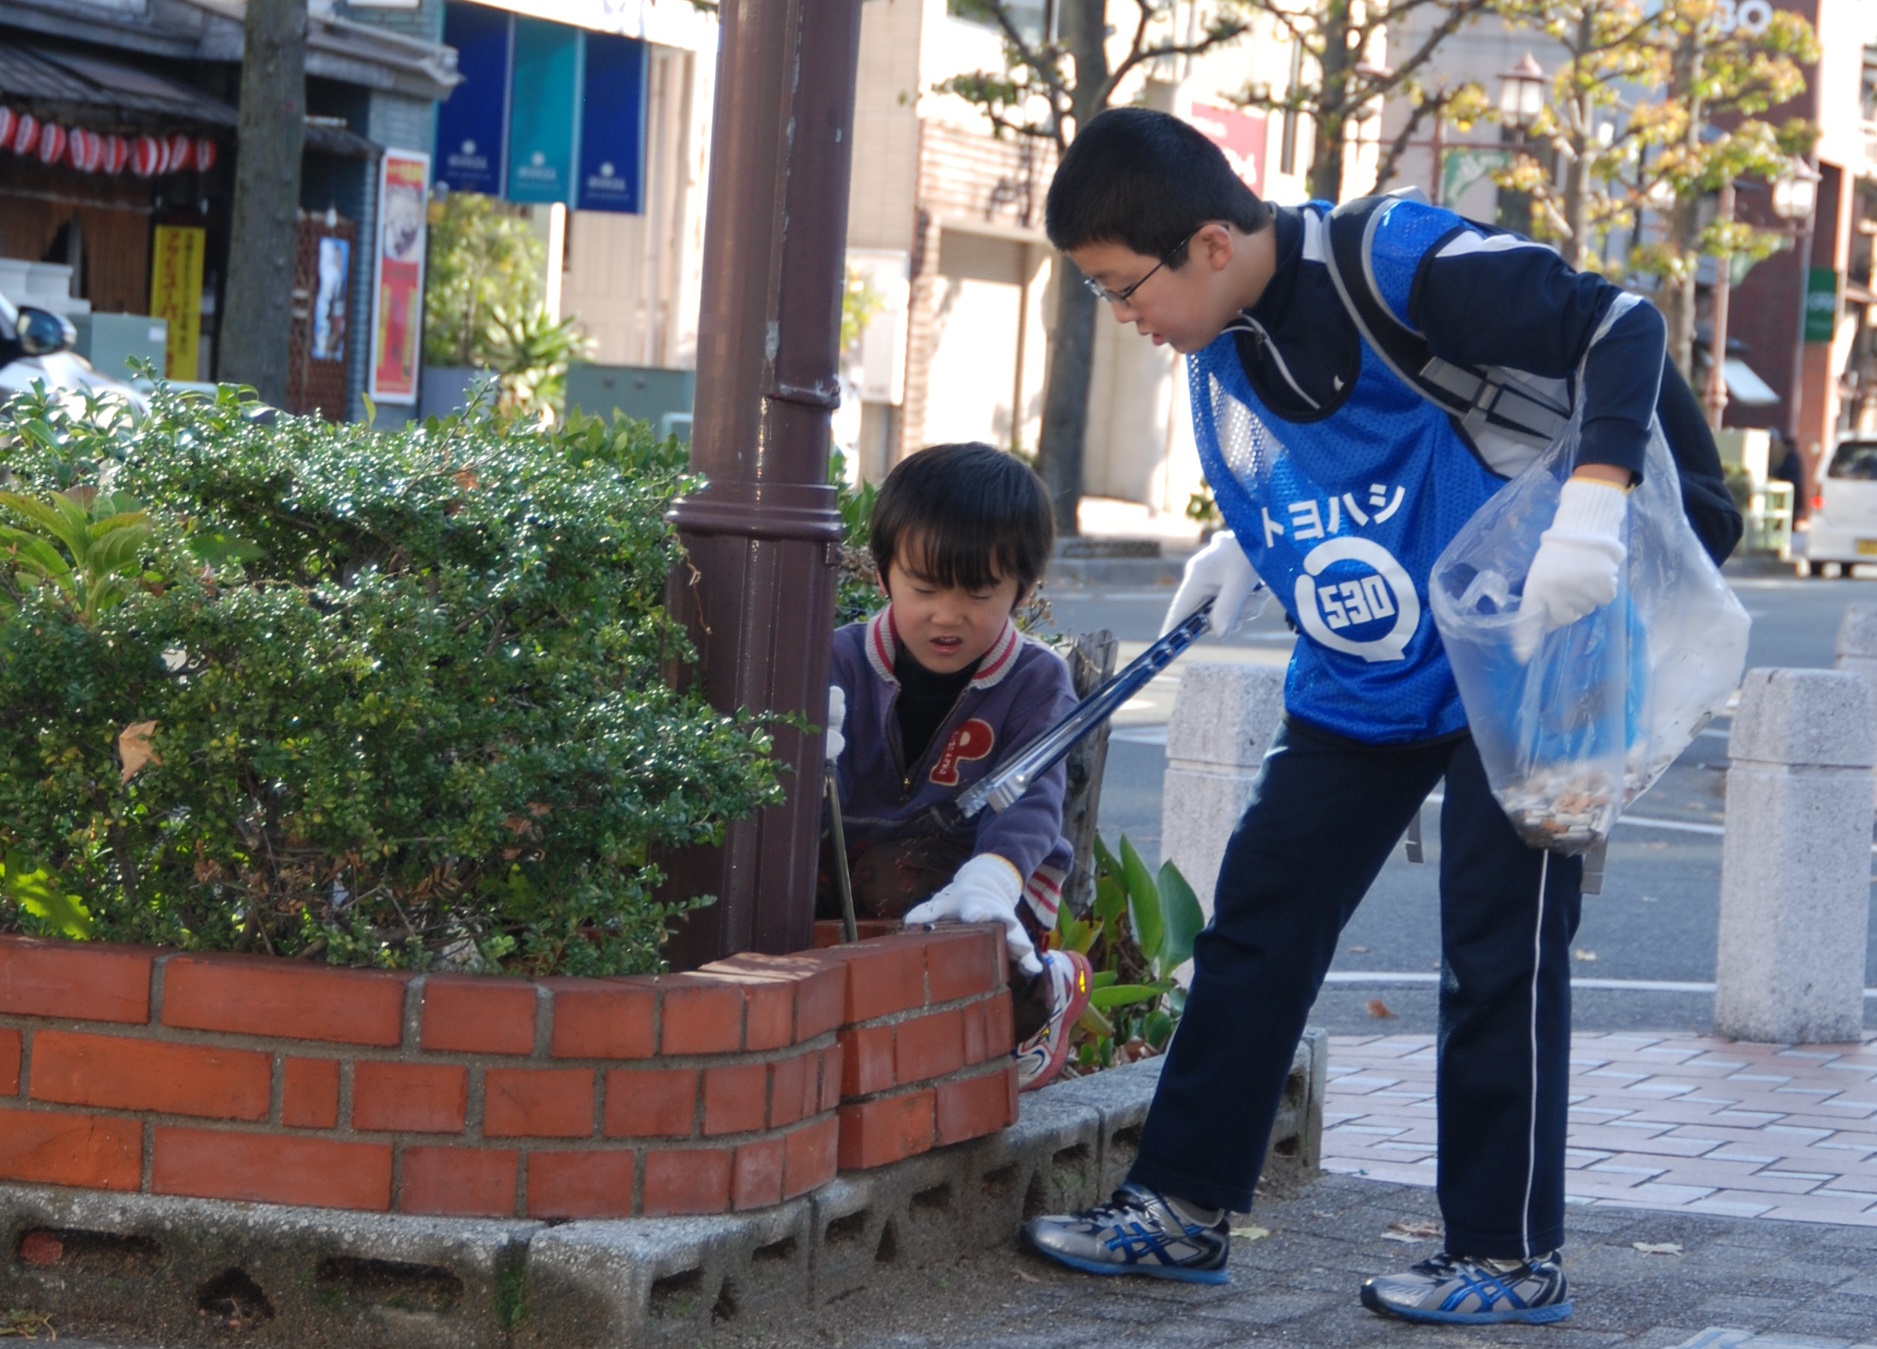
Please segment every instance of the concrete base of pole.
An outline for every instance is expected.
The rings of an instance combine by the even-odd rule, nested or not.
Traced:
[[[1829,670],[1749,670],[1734,719],[1728,772],[1714,1019],[1719,1033],[1759,1043],[1813,1043],[1857,1040],[1861,1036],[1871,868],[1872,766],[1877,750],[1869,687],[1863,677]]]
[[[1168,728],[1167,761],[1163,792],[1162,857],[1173,862],[1193,888],[1209,917],[1223,853],[1283,715],[1283,670],[1272,666],[1221,662],[1191,662],[1182,667],[1180,689]]]

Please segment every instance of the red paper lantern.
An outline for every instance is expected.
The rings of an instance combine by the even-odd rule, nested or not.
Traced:
[[[16,127],[18,115],[9,108],[0,105],[0,148],[4,148],[9,146]]]
[[[41,128],[39,136],[38,155],[41,162],[49,166],[56,164],[64,158],[68,140],[68,133],[65,128],[57,124],[47,123]]]
[[[213,139],[203,137],[197,139],[194,144],[194,158],[196,170],[206,173],[212,169],[218,157],[218,145]]]
[[[149,178],[162,172],[167,158],[163,142],[154,136],[138,135],[131,144],[130,167],[135,175],[141,178]]]
[[[81,128],[71,130],[69,138],[68,159],[72,167],[87,174],[94,173],[99,169],[103,159],[104,140],[100,134]]]
[[[17,116],[9,146],[14,153],[22,156],[33,153],[39,136],[39,122],[31,113],[22,113]]]
[[[103,137],[103,153],[101,167],[103,172],[113,175],[121,173],[125,168],[130,156],[130,143],[122,136],[113,134]]]
[[[192,137],[179,133],[169,137],[166,143],[168,154],[168,163],[165,172],[182,172],[194,166],[194,142]]]

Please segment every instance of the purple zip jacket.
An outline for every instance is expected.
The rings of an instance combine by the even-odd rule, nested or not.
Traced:
[[[1066,714],[1076,701],[1068,667],[1048,646],[1022,634],[1008,621],[918,762],[906,766],[895,708],[900,686],[893,672],[898,643],[890,605],[868,621],[844,626],[835,632],[832,678],[846,693],[845,749],[835,765],[846,839],[851,854],[874,844],[927,834],[942,835],[968,845],[973,854],[993,853],[1012,864],[1025,879],[1024,898],[1045,931],[1053,929],[1073,850],[1061,831],[1067,769],[1061,763],[1037,779],[1022,798],[1002,813],[985,810],[974,820],[947,831],[930,814],[1002,765],[1011,755]]]

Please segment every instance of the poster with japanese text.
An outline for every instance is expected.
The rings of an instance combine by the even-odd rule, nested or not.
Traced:
[[[377,402],[411,404],[417,401],[419,359],[422,332],[426,210],[430,157],[422,152],[386,149],[381,162],[372,344],[368,392]]]
[[[150,315],[168,321],[163,375],[170,380],[195,381],[198,377],[199,346],[206,231],[194,226],[157,225],[155,229],[152,257]]]

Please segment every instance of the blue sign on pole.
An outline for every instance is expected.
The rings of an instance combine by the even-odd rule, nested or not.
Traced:
[[[508,200],[519,203],[571,202],[576,159],[577,103],[585,34],[578,28],[520,16],[514,19],[514,48],[507,187]]]
[[[587,33],[579,155],[579,173],[573,205],[578,209],[638,214],[642,209],[642,191],[647,49],[643,42],[621,36]]]
[[[454,191],[499,196],[505,191],[504,172],[509,113],[512,19],[508,12],[457,0],[446,5],[443,42],[458,51],[458,71],[465,79],[439,107],[432,181]]]

